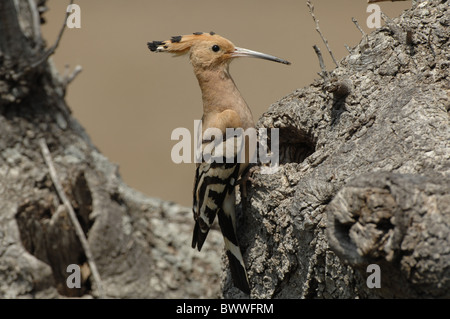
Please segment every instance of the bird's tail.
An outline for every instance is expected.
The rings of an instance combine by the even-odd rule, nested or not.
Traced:
[[[204,243],[209,231],[203,232],[201,231],[199,223],[196,220],[193,233],[192,244],[192,248],[198,248],[198,251],[201,251],[201,249]]]
[[[233,209],[233,215],[228,215],[225,211],[221,209],[218,214],[219,224],[221,228],[225,243],[226,253],[228,257],[232,278],[235,286],[245,293],[250,295],[250,290],[248,278],[244,261],[241,253],[236,234],[234,223],[234,207]]]

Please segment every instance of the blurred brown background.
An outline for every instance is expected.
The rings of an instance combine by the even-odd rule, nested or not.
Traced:
[[[171,159],[171,149],[178,141],[171,141],[171,132],[178,127],[186,127],[193,133],[193,120],[201,118],[202,106],[200,90],[187,58],[175,58],[165,54],[151,54],[145,43],[152,40],[165,40],[176,35],[213,31],[229,39],[238,46],[279,56],[292,62],[291,66],[255,59],[239,59],[231,64],[230,70],[237,85],[253,112],[255,120],[274,102],[298,88],[308,86],[317,76],[320,67],[312,46],[316,44],[321,48],[328,70],[334,67],[319,36],[304,0],[223,0],[74,0],[81,8],[81,29],[67,29],[53,59],[62,74],[67,63],[72,68],[81,64],[83,70],[68,89],[67,101],[75,116],[85,128],[93,141],[105,156],[120,166],[120,173],[127,184],[144,193],[190,206],[195,164],[174,164]],[[364,0],[314,0],[315,14],[337,60],[342,59],[347,53],[344,43],[352,47],[360,41],[361,35],[350,19],[354,16],[366,32],[370,32],[366,24],[368,3]],[[47,22],[42,29],[49,46],[53,44],[61,27],[69,0],[48,0]],[[410,2],[380,2],[381,10],[393,18],[411,6]]]

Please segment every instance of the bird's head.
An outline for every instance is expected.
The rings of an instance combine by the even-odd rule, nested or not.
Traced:
[[[212,32],[208,33],[196,32],[193,35],[173,36],[170,40],[162,41],[156,41],[148,42],[148,48],[153,52],[167,52],[179,55],[190,54],[190,60],[194,68],[204,69],[213,68],[218,68],[226,66],[235,58],[240,57],[250,57],[259,58],[286,64],[290,64],[290,62],[274,56],[250,50],[237,47],[230,41]]]

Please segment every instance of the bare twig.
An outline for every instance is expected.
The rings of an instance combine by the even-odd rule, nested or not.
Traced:
[[[328,73],[326,69],[320,49],[315,45],[313,47],[317,56],[318,56],[320,66],[321,70],[320,74],[319,72],[318,74],[325,80],[327,80],[328,76]]]
[[[56,189],[59,196],[63,204],[65,205],[75,229],[77,235],[81,243],[82,247],[84,251],[96,285],[98,295],[100,298],[104,298],[103,286],[95,263],[87,240],[80,224],[77,218],[74,210],[69,200],[65,194],[64,190],[60,182],[56,171],[53,162],[49,149],[44,138],[40,138],[39,142],[44,159],[49,169],[50,176]]]
[[[363,36],[366,36],[366,34],[362,28],[360,26],[357,20],[353,17],[352,16],[352,21],[356,26],[360,32],[361,32]]]
[[[381,10],[381,17],[385,23],[386,25],[392,32],[400,43],[405,44],[406,42],[406,37],[403,36],[403,32],[401,28],[391,19],[384,13]]]
[[[352,21],[358,29],[362,34],[365,41],[365,43],[360,47],[364,49],[365,48],[370,45],[369,44],[368,36],[361,27],[358,22],[354,17],[352,17]]]
[[[339,66],[332,52],[329,47],[328,42],[321,32],[319,25],[319,20],[317,20],[314,14],[314,7],[310,1],[311,0],[307,0],[307,5],[309,9],[309,11],[315,23],[316,27],[316,31],[318,32],[322,39],[332,59],[336,66],[336,67],[340,67]]]
[[[78,65],[74,68],[73,72],[69,74],[69,67],[70,66],[66,65],[65,73],[63,77],[63,86],[66,87],[73,81],[78,74],[82,72],[83,68],[79,65]]]
[[[44,54],[31,64],[31,68],[35,68],[37,67],[46,61],[50,56],[54,54],[61,40],[66,27],[66,22],[70,12],[66,12],[63,24],[61,28],[56,41],[54,45],[47,50]],[[69,6],[73,4],[74,0],[70,0]]]
[[[346,44],[344,44],[345,47],[350,54],[352,53],[352,49]]]

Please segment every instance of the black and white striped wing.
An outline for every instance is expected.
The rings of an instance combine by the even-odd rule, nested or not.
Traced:
[[[221,163],[215,162],[203,162],[197,166],[195,179],[194,192],[194,201],[193,210],[195,222],[192,243],[192,247],[196,248],[200,251],[217,214],[218,215],[220,228],[224,238],[226,251],[229,261],[230,269],[235,286],[248,294],[250,293],[249,284],[244,262],[240,249],[236,233],[235,198],[235,186],[239,176],[241,165],[238,160],[240,156],[240,149],[242,139],[238,137],[229,137],[235,140],[230,155],[225,152],[225,140],[220,143],[218,155],[221,157]]]
[[[195,222],[192,244],[193,248],[197,247],[200,252],[210,228],[216,216],[223,205],[226,194],[231,194],[234,190],[235,184],[238,178],[240,163],[210,163],[204,162],[197,166],[196,172],[194,190],[194,199],[193,210]]]

